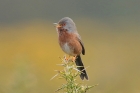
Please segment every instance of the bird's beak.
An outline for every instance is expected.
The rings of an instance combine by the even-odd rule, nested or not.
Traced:
[[[52,23],[56,26],[54,27],[60,28],[58,27],[63,27],[61,26],[57,23]]]

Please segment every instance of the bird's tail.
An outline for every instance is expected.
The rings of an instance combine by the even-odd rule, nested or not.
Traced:
[[[75,61],[76,65],[78,66],[77,69],[81,71],[80,78],[83,80],[85,77],[88,81],[88,76],[85,69],[81,59],[80,55],[78,55]]]

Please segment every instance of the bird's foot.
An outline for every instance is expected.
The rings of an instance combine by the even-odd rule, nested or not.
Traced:
[[[69,56],[67,58],[65,54],[64,59],[65,61],[70,62],[70,61],[75,62],[76,58],[76,56],[71,56],[73,57]]]
[[[75,62],[76,58],[76,56],[72,57],[72,62]]]
[[[64,59],[65,61],[69,61],[70,60],[70,56],[68,57],[67,58],[65,54]]]

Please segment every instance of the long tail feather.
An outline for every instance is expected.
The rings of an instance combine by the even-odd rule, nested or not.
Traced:
[[[78,55],[75,61],[76,65],[80,67],[78,67],[76,68],[82,72],[80,75],[80,78],[83,80],[85,77],[88,81],[88,76],[85,69],[81,59],[80,55]]]

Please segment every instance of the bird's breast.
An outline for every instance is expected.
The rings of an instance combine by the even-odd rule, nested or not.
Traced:
[[[76,56],[76,54],[74,54],[74,53],[73,49],[74,51],[73,47],[72,47],[67,43],[69,42],[67,42],[63,44],[62,49],[65,53],[70,54],[68,55]]]
[[[59,36],[59,42],[60,46],[64,52],[68,54],[69,55],[73,56],[80,55],[82,50],[82,48],[78,40],[77,39],[75,34],[62,31],[60,35]]]

